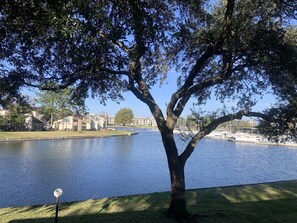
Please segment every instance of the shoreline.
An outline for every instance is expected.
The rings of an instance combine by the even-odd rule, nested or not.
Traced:
[[[7,137],[0,138],[0,143],[3,142],[15,142],[28,141],[32,141],[57,140],[78,139],[99,138],[107,138],[114,137],[127,136],[131,136],[139,134],[138,132],[125,131],[115,132],[117,131],[113,131],[111,132],[116,134],[106,134],[106,132],[108,133],[112,133],[107,130],[104,134],[89,134],[89,133],[95,133],[93,132],[83,131],[73,135],[55,136],[57,135],[51,136],[45,136],[25,137]],[[41,133],[45,134],[53,131],[44,131],[40,132],[20,132],[24,134],[29,133],[27,134],[33,133],[31,134],[37,133]],[[64,131],[56,131],[53,133],[64,133],[64,132],[68,133],[72,133],[74,132]],[[78,135],[83,133],[88,133],[88,134],[89,135]],[[18,132],[12,132],[12,134],[15,133],[20,133]],[[94,132],[97,133],[99,132]]]
[[[236,188],[253,187],[257,187],[265,185],[269,185],[290,184],[296,184],[296,191],[297,189],[297,179],[292,179],[290,180],[285,180],[266,182],[253,183],[243,184],[232,185],[222,186],[204,187],[202,188],[194,188],[186,189],[186,194],[190,194],[192,192],[198,191],[216,190],[220,190]],[[89,201],[93,201],[105,199],[115,199],[130,198],[142,196],[147,196],[157,194],[169,194],[172,192],[168,191],[160,191],[156,192],[139,194],[121,195],[117,196],[103,197],[91,198],[83,200],[77,200],[61,202],[62,205],[78,203]],[[40,207],[50,205],[55,205],[55,201],[51,203],[40,204],[36,204],[21,206],[16,206],[0,207],[0,211],[2,209],[12,209],[21,208]],[[296,196],[297,198],[297,193]]]
[[[259,145],[281,146],[290,147],[297,147],[297,142],[292,143],[294,142],[280,143],[270,142],[262,136],[261,135],[245,133],[241,132],[232,133],[224,130],[223,131],[219,130],[214,130],[209,134],[204,137],[204,139],[219,140],[227,141],[237,143],[243,143]],[[199,131],[190,132],[192,131],[183,131],[178,130],[174,131],[175,134],[179,134],[192,135],[197,133]]]
[[[228,141],[231,142],[236,143],[240,143],[253,144],[261,146],[262,145],[279,146],[296,147],[297,147],[297,143],[290,144],[282,143],[265,142],[263,141],[251,141],[237,140],[233,140],[218,138],[213,137],[209,136],[206,136],[205,139],[218,140]]]
[[[103,138],[117,137],[122,136],[131,136],[139,134],[139,132],[135,132],[127,130],[117,132],[113,130],[110,130],[106,129],[108,130],[104,130],[103,129],[104,133],[100,135],[93,134],[93,135],[88,133],[96,133],[100,132],[101,133],[100,131],[83,131],[79,132],[63,131],[39,131],[33,132],[35,131],[27,132],[9,132],[9,134],[20,133],[28,134],[41,133],[76,133],[76,135],[69,136],[65,135],[63,136],[31,137],[12,137],[6,138],[4,137],[0,138],[0,143],[3,142],[12,142],[31,141],[35,141],[56,140],[79,139]],[[282,143],[276,143],[263,141],[253,140],[242,140],[219,137],[211,134],[204,137],[205,139],[220,140],[228,141],[236,143],[243,143],[259,145],[282,146],[293,147],[297,147],[297,143],[288,143],[290,144]],[[90,135],[77,135],[79,134],[83,134],[86,133]],[[106,132],[109,133],[117,133],[115,134],[106,134]]]
[[[253,134],[241,132],[237,132],[233,133],[226,131],[218,131],[216,130],[204,137],[208,139],[221,140],[228,141],[236,143],[246,143],[258,145],[263,145],[278,146],[297,147],[297,143],[295,142],[278,143],[274,142],[269,142],[264,136],[257,134]]]

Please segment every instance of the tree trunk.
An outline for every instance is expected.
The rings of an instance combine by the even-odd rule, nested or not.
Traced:
[[[51,113],[50,124],[52,128],[53,125],[53,113]]]
[[[180,222],[189,222],[189,215],[187,211],[186,205],[185,192],[185,187],[184,168],[179,159],[177,148],[175,143],[173,135],[173,131],[166,131],[165,133],[161,133],[162,137],[163,144],[165,148],[170,173],[171,185],[171,200],[169,208],[167,212],[169,217],[174,218]]]

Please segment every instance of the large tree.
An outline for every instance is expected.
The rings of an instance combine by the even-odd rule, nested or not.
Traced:
[[[45,115],[46,120],[51,120],[51,125],[54,119],[55,120],[63,118],[69,115],[77,114],[81,113],[85,110],[84,107],[84,102],[81,100],[77,101],[72,99],[73,97],[72,93],[73,93],[72,89],[68,87],[69,88],[62,89],[57,92],[55,91],[46,90],[40,91],[37,95],[38,97],[36,101],[37,103],[37,108],[38,112],[44,115]]]
[[[15,104],[10,104],[5,107],[7,113],[6,115],[2,117],[2,123],[0,124],[3,124],[7,127],[3,130],[17,131],[21,131],[25,130],[25,122],[26,118],[25,114],[26,114],[30,113],[30,109],[28,107],[18,104],[13,103]]]
[[[128,125],[132,123],[134,116],[132,110],[128,108],[124,108],[122,109],[121,109],[116,113],[115,118],[115,123],[118,124],[125,126],[128,124]]]
[[[297,92],[296,87],[296,28],[292,27],[296,22],[296,1],[265,0],[183,1],[104,0],[100,1],[83,0],[55,1],[45,0],[23,1],[7,1],[1,7],[0,21],[1,57],[1,79],[7,79],[15,84],[15,89],[23,85],[34,86],[44,89],[50,89],[49,83],[54,82],[61,88],[74,85],[77,98],[92,96],[99,98],[102,103],[109,98],[116,100],[122,99],[121,92],[130,91],[140,100],[147,105],[158,125],[167,158],[171,182],[171,199],[168,214],[179,219],[188,219],[185,197],[185,182],[184,167],[199,141],[222,123],[245,116],[256,116],[266,121],[262,126],[270,128],[268,123],[274,122],[273,127],[277,126],[277,122],[287,123],[281,131],[274,131],[279,134],[295,129]],[[172,131],[190,98],[195,98],[198,107],[213,97],[223,102],[232,100],[238,103],[232,113],[215,116],[194,135],[184,149],[178,149]],[[176,91],[172,95],[167,105],[166,111],[162,111],[151,92],[151,86],[162,82],[171,73],[166,72],[173,69],[179,74]],[[274,109],[282,110],[282,114],[288,114],[286,119],[264,114],[253,110],[260,96],[268,92],[275,94],[282,104]],[[274,112],[268,109],[265,113]],[[17,80],[13,79],[17,75]]]

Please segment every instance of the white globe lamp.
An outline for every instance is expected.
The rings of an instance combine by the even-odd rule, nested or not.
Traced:
[[[56,198],[56,210],[55,219],[55,223],[58,223],[58,211],[59,201],[59,197],[62,196],[63,192],[64,191],[60,188],[58,188],[54,190],[54,193],[53,193]]]

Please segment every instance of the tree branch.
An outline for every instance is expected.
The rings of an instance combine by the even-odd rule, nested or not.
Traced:
[[[204,91],[205,89],[223,82],[227,78],[231,77],[233,71],[232,66],[232,57],[233,56],[229,55],[227,56],[223,56],[225,57],[223,66],[222,70],[222,74],[216,76],[195,85],[189,88],[184,94],[184,95],[177,103],[176,109],[174,110],[174,114],[178,117],[180,116],[183,111],[186,104],[190,98],[194,93],[200,93]]]
[[[127,53],[129,53],[129,48],[121,41],[117,40],[113,40],[112,42],[113,46],[117,46],[121,49]],[[107,38],[106,38],[105,34],[101,31],[100,30],[99,34],[101,37],[107,40],[109,39]]]
[[[106,68],[99,67],[99,71],[107,72],[107,73],[116,75],[118,74],[122,74],[126,76],[130,76],[130,72],[128,71],[126,71],[122,70],[124,71],[120,70],[116,71],[117,70],[113,70]]]
[[[202,70],[206,63],[212,56],[216,55],[217,51],[221,50],[222,47],[225,41],[231,33],[231,24],[233,13],[235,0],[228,0],[226,7],[226,10],[224,20],[224,25],[222,29],[221,33],[219,37],[214,45],[209,45],[205,51],[196,62],[192,69],[191,70],[184,84],[178,91],[173,94],[167,107],[167,116],[170,117],[175,117],[176,115],[180,115],[185,105],[185,104],[189,99],[189,97],[185,97],[185,98],[182,103],[179,104],[179,107],[178,112],[174,113],[174,109],[176,105],[178,102],[193,84],[193,82],[198,73]]]
[[[151,112],[157,123],[158,128],[160,129],[165,126],[165,119],[161,109],[160,108],[155,102],[153,98],[149,92],[146,94],[145,94],[141,91],[137,89],[134,85],[130,83],[128,87],[129,90],[140,100],[146,104],[149,108]]]
[[[187,145],[185,149],[180,155],[180,161],[183,166],[194,150],[198,142],[204,137],[209,134],[214,130],[221,124],[235,119],[242,119],[243,116],[250,117],[256,117],[268,120],[269,118],[268,116],[262,113],[256,112],[252,112],[244,110],[239,111],[239,112],[220,117],[214,120],[209,124],[201,129],[200,130],[197,134],[192,137],[190,141]]]
[[[129,51],[130,64],[129,71],[130,69],[129,76],[129,83],[128,88],[138,99],[147,104],[157,123],[158,127],[160,130],[164,127],[166,122],[162,112],[158,105],[156,103],[144,79],[143,79],[141,71],[142,71],[140,60],[146,51],[147,50],[146,45],[145,36],[145,31],[148,27],[145,27],[145,12],[140,4],[139,4],[134,0],[128,0],[129,4],[131,8],[131,11],[134,24],[134,34],[135,42],[134,47],[130,48]],[[137,84],[137,87],[134,85]]]

